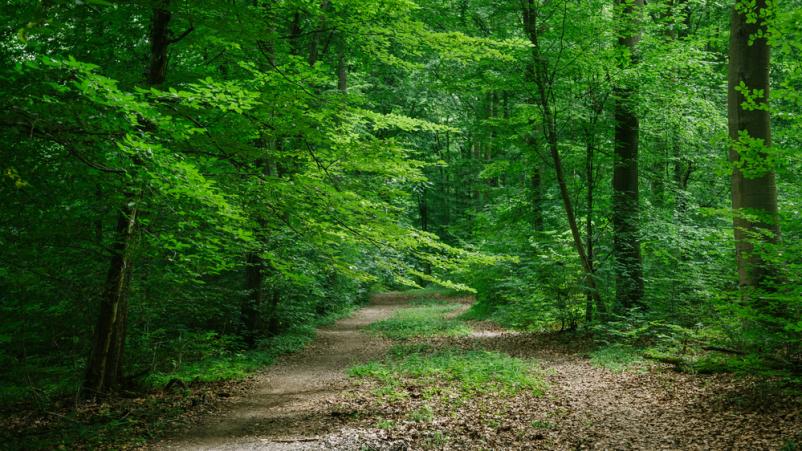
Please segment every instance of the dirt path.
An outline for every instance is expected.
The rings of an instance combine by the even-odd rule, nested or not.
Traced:
[[[260,375],[246,395],[230,400],[225,411],[177,437],[157,445],[156,449],[229,450],[328,450],[487,449],[595,449],[636,450],[781,449],[802,440],[802,402],[797,395],[784,396],[756,381],[727,375],[705,376],[677,373],[664,366],[650,365],[640,370],[617,372],[592,366],[586,356],[591,343],[564,335],[528,334],[505,331],[487,323],[472,323],[473,333],[469,336],[424,338],[419,340],[431,345],[495,351],[538,362],[549,385],[544,396],[521,394],[508,398],[493,393],[456,403],[428,400],[415,395],[396,401],[376,398],[369,382],[348,380],[345,370],[355,363],[383,358],[391,342],[360,330],[369,324],[389,317],[394,311],[406,306],[409,299],[395,292],[374,297],[373,302],[350,317],[320,331],[315,342],[303,351],[287,357]],[[414,419],[409,413],[426,405],[433,411],[430,419],[424,422]],[[468,308],[465,299],[453,300],[462,303],[448,317],[453,317]],[[382,421],[391,426],[379,428]]]
[[[250,449],[277,450],[320,448],[325,435],[341,426],[347,419],[340,417],[333,402],[347,386],[346,369],[354,364],[382,357],[388,345],[388,341],[360,330],[369,324],[387,318],[396,310],[404,306],[407,299],[399,293],[385,293],[374,297],[369,305],[359,310],[351,316],[319,330],[315,341],[303,351],[287,356],[258,376],[247,395],[230,400],[221,414],[207,420],[177,437],[156,445],[154,449],[207,450],[246,450]]]

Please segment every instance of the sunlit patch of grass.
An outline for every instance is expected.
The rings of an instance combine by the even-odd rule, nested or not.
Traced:
[[[387,419],[380,419],[376,424],[376,428],[381,429],[390,429],[394,427],[395,423],[393,420]]]
[[[598,367],[606,368],[616,372],[621,372],[635,368],[642,368],[646,362],[640,352],[635,348],[629,346],[618,344],[609,346],[598,349],[590,353],[590,360],[592,365]]]
[[[421,337],[446,336],[464,336],[470,334],[471,328],[460,320],[446,317],[448,313],[452,312],[457,306],[453,304],[432,303],[416,306],[403,309],[396,312],[388,319],[371,324],[368,328],[392,339],[399,340]]]
[[[385,361],[369,363],[352,367],[349,371],[349,376],[375,379],[387,388],[422,391],[424,396],[433,397],[441,392],[430,389],[441,384],[448,389],[455,390],[463,396],[469,396],[492,393],[501,396],[510,396],[526,391],[536,395],[542,394],[545,384],[534,362],[515,358],[503,353],[479,350],[463,350],[452,348],[437,350],[418,345],[394,347]]]
[[[434,410],[429,404],[425,404],[412,411],[409,416],[410,420],[417,422],[431,422],[434,417]]]
[[[551,422],[544,420],[533,420],[530,424],[532,428],[539,429],[550,429],[554,428],[554,426]]]

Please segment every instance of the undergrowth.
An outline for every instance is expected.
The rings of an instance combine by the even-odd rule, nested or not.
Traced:
[[[303,349],[309,343],[314,339],[318,327],[324,326],[351,314],[354,309],[353,305],[322,317],[312,323],[301,326],[296,326],[277,336],[260,340],[256,349],[228,353],[183,365],[174,371],[155,373],[148,376],[146,380],[147,386],[151,388],[161,387],[173,380],[177,380],[185,383],[194,381],[207,382],[241,379],[258,370],[273,363],[276,357]]]
[[[638,349],[629,346],[618,344],[613,344],[590,352],[590,361],[593,366],[606,368],[616,372],[622,372],[629,369],[642,367],[646,362]]]
[[[6,401],[11,400],[19,405],[21,396],[35,392],[41,401],[12,409],[2,409],[0,415],[3,425],[0,429],[0,449],[91,449],[106,448],[117,449],[133,446],[140,446],[157,437],[165,430],[174,426],[174,422],[186,411],[202,404],[209,403],[228,390],[224,383],[241,379],[271,364],[278,356],[303,349],[315,337],[316,328],[333,322],[351,313],[354,307],[348,307],[319,318],[312,324],[292,328],[282,334],[259,341],[257,349],[228,351],[221,349],[200,360],[183,362],[172,371],[157,372],[146,376],[140,385],[141,394],[130,393],[124,398],[112,398],[98,404],[77,402],[75,395],[79,378],[76,374],[60,385],[54,385],[46,394],[40,389],[21,386],[2,386],[2,393]],[[161,390],[168,384],[174,385],[175,389]],[[214,342],[225,341],[217,337]]]
[[[425,390],[424,395],[437,393],[432,387],[444,385],[446,389],[454,389],[464,396],[493,393],[504,396],[510,396],[526,391],[536,395],[542,394],[545,384],[534,361],[518,359],[502,353],[482,350],[463,350],[456,348],[433,349],[427,345],[417,345],[398,345],[393,347],[384,361],[357,365],[349,369],[349,376],[360,378],[372,378],[381,384],[380,394],[400,397],[404,397],[404,391],[413,390]]]
[[[455,318],[447,318],[447,315],[457,308],[457,305],[444,303],[442,301],[422,299],[418,301],[418,305],[397,311],[388,319],[371,324],[368,329],[380,333],[389,339],[401,340],[419,337],[446,336],[462,336],[470,334],[471,329],[463,322]]]

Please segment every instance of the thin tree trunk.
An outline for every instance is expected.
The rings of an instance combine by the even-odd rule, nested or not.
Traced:
[[[616,306],[625,309],[641,305],[644,290],[639,225],[638,149],[639,133],[639,121],[634,108],[633,90],[631,86],[618,85],[614,88],[615,106],[614,162],[613,181],[613,212],[612,217],[614,237],[613,250],[616,261]],[[635,53],[640,38],[640,28],[638,16],[643,6],[643,0],[616,0],[616,7],[620,8],[618,23],[618,46],[623,50],[630,64],[636,63]],[[624,62],[623,67],[630,65]]]
[[[567,187],[558,146],[558,137],[553,108],[551,103],[548,64],[540,53],[539,38],[537,32],[537,13],[533,0],[527,0],[524,9],[524,24],[531,43],[532,43],[534,79],[537,86],[543,118],[543,129],[552,159],[563,205],[575,247],[582,267],[585,273],[587,285],[594,299],[600,313],[604,314],[606,309],[596,285],[577,223],[571,199]]]
[[[672,147],[672,151],[674,160],[673,176],[675,193],[675,209],[679,218],[686,212],[688,200],[686,193],[690,177],[693,171],[693,163],[687,158],[682,155],[678,137],[674,137],[674,142]]]
[[[682,143],[680,135],[674,131],[671,136],[671,156],[673,160],[674,188],[676,220],[681,220],[687,208],[687,200],[686,191],[689,179],[693,169],[693,164],[691,160],[683,154]],[[690,33],[691,21],[691,10],[687,0],[677,0],[675,6],[674,11],[683,14],[683,19],[681,24],[676,24],[671,31],[670,38],[673,40],[681,40],[687,37]],[[681,83],[678,79],[674,78],[674,83]]]
[[[595,182],[594,171],[594,162],[596,146],[596,142],[597,126],[599,118],[603,112],[607,96],[599,97],[595,89],[595,85],[591,84],[586,95],[589,102],[590,117],[585,130],[586,151],[585,170],[585,176],[587,184],[586,203],[586,242],[588,265],[590,272],[589,278],[595,277],[593,229],[594,197]],[[593,321],[593,295],[589,291],[586,296],[586,306],[585,319],[588,324]]]
[[[586,241],[588,265],[590,273],[589,277],[593,277],[595,271],[594,264],[593,221],[592,223],[594,199],[593,192],[594,186],[593,165],[593,161],[595,150],[592,136],[589,136],[586,151],[586,176],[587,184],[586,207]],[[592,322],[593,316],[593,295],[589,291],[586,298],[586,306],[585,319],[587,323]],[[595,133],[595,129],[591,129],[589,133]]]
[[[745,96],[735,88],[743,83],[749,91],[762,90],[764,95],[756,101],[763,106],[769,99],[769,85],[770,50],[765,37],[756,37],[763,23],[748,23],[746,16],[735,9],[732,14],[729,57],[728,90],[728,115],[729,135],[733,143],[729,155],[734,167],[732,178],[732,195],[737,262],[740,287],[767,289],[776,273],[776,268],[754,251],[753,240],[775,243],[780,240],[776,183],[773,169],[759,169],[745,173],[737,164],[747,167],[758,168],[765,165],[766,154],[762,151],[750,156],[748,160],[742,158],[737,148],[743,144],[742,135],[751,140],[760,140],[766,148],[771,146],[770,114],[765,108],[744,108]],[[758,18],[763,17],[761,12],[767,8],[765,0],[756,0],[755,11]],[[753,216],[748,219],[744,214]]]

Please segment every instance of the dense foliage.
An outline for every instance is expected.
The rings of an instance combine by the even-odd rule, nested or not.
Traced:
[[[685,354],[695,347],[721,348],[743,368],[799,371],[802,364],[802,158],[802,6],[797,2],[737,2],[732,18],[743,18],[748,51],[771,47],[770,90],[743,83],[727,87],[732,5],[708,1],[641,1],[311,0],[204,1],[164,0],[53,2],[11,0],[0,7],[0,137],[0,401],[48,400],[63,395],[103,396],[119,390],[185,380],[235,377],[307,342],[315,325],[364,301],[372,288],[435,284],[477,292],[478,303],[469,314],[528,330],[584,328],[623,346],[650,346],[655,356]],[[774,210],[739,205],[735,179],[758,187],[776,183]],[[733,112],[762,114],[771,133],[767,138],[732,125]],[[425,305],[375,327],[403,336],[405,321],[442,311]],[[435,315],[427,327],[450,330],[454,324]],[[407,372],[409,359],[387,365]],[[494,356],[472,355],[461,366]]]

